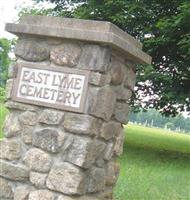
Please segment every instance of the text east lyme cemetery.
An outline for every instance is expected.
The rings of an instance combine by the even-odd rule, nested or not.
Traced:
[[[38,105],[47,106],[61,109],[72,110],[80,112],[83,110],[83,106],[87,88],[88,80],[88,72],[72,69],[72,72],[69,68],[65,68],[57,67],[59,68],[48,67],[36,65],[20,64],[18,74],[15,80],[13,92],[13,98],[18,101],[29,103],[31,102]]]

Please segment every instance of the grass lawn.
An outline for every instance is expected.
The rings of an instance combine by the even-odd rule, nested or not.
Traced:
[[[124,152],[120,159],[121,167],[120,175],[115,189],[114,194],[116,200],[190,200],[190,136],[171,132],[170,133],[163,130],[144,127],[130,124],[126,128],[126,138],[124,146]]]
[[[130,124],[125,129],[126,133],[126,137],[124,145],[124,152],[120,159],[121,167],[121,171],[114,193],[115,200],[190,200],[190,156],[190,136],[153,128],[149,128]],[[1,104],[0,106],[0,123],[1,127],[7,111],[5,109]],[[0,130],[0,137],[2,137],[2,129]]]

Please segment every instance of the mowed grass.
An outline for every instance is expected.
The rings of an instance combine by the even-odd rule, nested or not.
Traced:
[[[120,175],[114,191],[114,196],[116,200],[189,200],[190,198],[190,136],[162,130],[134,125],[129,124],[125,129],[126,135],[124,146],[124,152],[120,159],[121,167]]]
[[[125,135],[124,152],[120,159],[121,167],[120,175],[114,190],[114,199],[117,200],[190,200],[190,156],[190,136],[153,128],[149,128],[130,124],[125,129]],[[7,110],[0,104],[0,137],[3,137],[2,126]]]

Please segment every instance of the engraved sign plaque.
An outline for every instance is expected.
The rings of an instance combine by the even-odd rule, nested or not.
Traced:
[[[51,67],[42,65],[32,64],[27,64],[23,63],[19,64],[17,77],[15,78],[13,87],[12,96],[13,100],[20,102],[49,107],[65,110],[77,112],[83,112],[86,96],[88,85],[88,80],[89,72],[80,70],[61,67]]]

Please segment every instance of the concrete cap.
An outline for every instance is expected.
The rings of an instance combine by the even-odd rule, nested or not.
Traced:
[[[142,51],[142,44],[131,36],[125,32],[120,29],[112,23],[108,22],[89,20],[85,20],[69,18],[52,17],[42,16],[25,16],[20,20],[19,24],[7,23],[5,29],[9,32],[19,36],[20,35],[27,34],[41,36],[53,37],[78,40],[95,42],[100,43],[107,44],[113,47],[121,50],[125,52],[127,56],[129,56],[134,62],[142,64],[151,64],[151,57]]]

